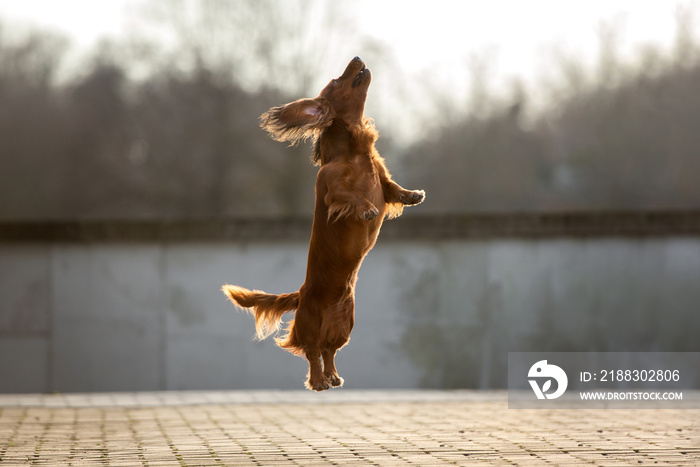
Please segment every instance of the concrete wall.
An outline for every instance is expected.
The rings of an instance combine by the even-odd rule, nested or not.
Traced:
[[[363,265],[358,283],[356,327],[349,345],[338,354],[337,364],[348,388],[505,387],[507,351],[700,351],[700,238],[695,236],[650,238],[502,239],[402,240],[382,237]],[[272,341],[253,342],[253,318],[234,309],[219,290],[222,284],[231,283],[275,293],[296,291],[304,278],[307,240],[284,241],[190,242],[155,241],[70,243],[50,242],[0,244],[0,392],[266,388],[302,388],[307,362],[275,347]]]

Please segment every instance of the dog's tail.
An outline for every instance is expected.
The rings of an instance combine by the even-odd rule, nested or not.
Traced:
[[[255,290],[252,291],[244,288],[232,285],[223,285],[222,290],[235,305],[244,309],[254,315],[257,338],[261,340],[277,332],[280,328],[282,316],[287,312],[297,309],[299,304],[299,292],[277,295],[269,294]]]

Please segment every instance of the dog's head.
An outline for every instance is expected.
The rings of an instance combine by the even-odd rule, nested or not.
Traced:
[[[371,81],[371,72],[359,57],[355,57],[350,62],[341,76],[330,81],[317,98],[301,99],[279,107],[274,107],[260,116],[260,126],[269,132],[272,138],[279,141],[288,141],[294,144],[310,137],[317,138],[322,131],[332,125],[334,121],[340,121],[349,128],[362,125],[367,91]]]
[[[320,93],[319,98],[327,100],[336,115],[335,118],[341,119],[349,125],[357,124],[362,120],[367,93],[372,77],[370,71],[359,57],[355,57],[347,66],[342,75],[336,79],[332,79],[326,87]]]

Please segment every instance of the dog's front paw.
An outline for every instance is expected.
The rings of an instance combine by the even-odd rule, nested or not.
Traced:
[[[362,213],[362,218],[366,220],[371,220],[375,218],[379,215],[379,210],[375,207],[373,205],[373,207],[367,210]]]
[[[421,203],[425,198],[425,192],[422,190],[417,190],[415,191],[409,191],[402,193],[399,197],[400,202],[406,205],[415,205]]]

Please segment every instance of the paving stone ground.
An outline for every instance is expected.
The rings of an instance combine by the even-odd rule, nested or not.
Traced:
[[[622,466],[633,465],[700,465],[700,410],[600,410],[509,410],[504,392],[445,391],[361,391],[335,390],[322,394],[291,391],[175,392],[145,393],[40,395],[0,395],[0,466],[34,465],[51,466],[182,466],[369,465],[383,466],[404,465],[571,465]]]

